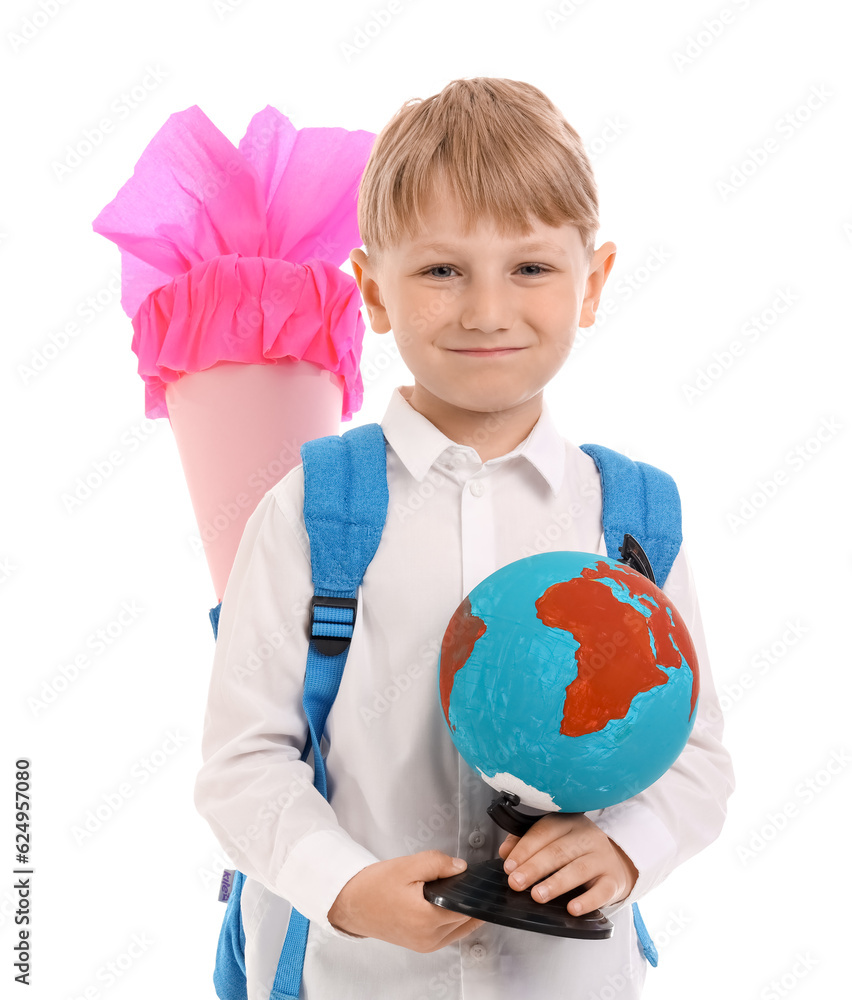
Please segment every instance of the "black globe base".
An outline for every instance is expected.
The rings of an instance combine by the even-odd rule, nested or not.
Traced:
[[[567,902],[586,891],[584,885],[541,903],[532,898],[531,889],[517,890],[511,888],[503,868],[503,859],[497,858],[472,865],[459,874],[424,883],[424,896],[430,902],[459,913],[509,927],[557,936],[590,939],[605,939],[612,936],[613,924],[597,909],[578,916],[567,912]],[[503,791],[487,809],[488,814],[504,830],[520,837],[540,818],[518,811],[519,797],[513,793]]]
[[[424,897],[432,903],[469,916],[513,928],[564,937],[591,939],[606,939],[612,936],[613,924],[597,909],[577,917],[567,911],[567,903],[586,889],[583,885],[543,903],[533,899],[529,890],[515,890],[509,886],[508,877],[503,870],[503,860],[498,858],[472,865],[459,874],[424,883]]]

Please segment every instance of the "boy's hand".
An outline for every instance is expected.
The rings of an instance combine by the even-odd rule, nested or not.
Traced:
[[[438,906],[428,901],[423,894],[424,882],[457,874],[466,869],[466,863],[456,869],[452,857],[437,850],[429,850],[371,864],[352,877],[341,890],[328,913],[329,922],[338,929],[358,936],[376,938],[422,953],[434,952],[479,928],[485,922]]]
[[[554,813],[543,816],[520,838],[510,834],[499,848],[499,855],[504,861],[510,887],[520,890],[528,888],[543,879],[532,891],[532,899],[542,902],[585,883],[589,889],[566,905],[569,913],[579,915],[620,900],[630,894],[639,874],[627,855],[592,821],[582,813]],[[524,878],[523,884],[518,884],[518,874]]]

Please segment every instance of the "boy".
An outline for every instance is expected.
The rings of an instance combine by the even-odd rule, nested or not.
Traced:
[[[328,802],[312,786],[312,766],[298,759],[308,734],[302,703],[311,583],[309,545],[302,517],[305,476],[298,465],[264,496],[247,524],[223,599],[195,803],[246,880],[241,897],[249,1000],[268,998],[292,904],[310,920],[301,994],[311,1000],[448,997],[457,1000],[588,998],[607,988],[622,998],[639,996],[646,972],[629,905],[719,835],[733,781],[691,573],[682,547],[664,587],[690,630],[700,660],[701,694],[691,740],[671,769],[647,790],[622,804],[590,813],[544,815],[522,839],[505,835],[485,813],[494,793],[455,751],[441,714],[435,676],[440,642],[453,610],[478,582],[506,563],[547,547],[605,553],[600,482],[594,461],[557,432],[542,393],[567,358],[578,326],[590,326],[616,254],[612,242],[593,250],[598,223],[595,183],[579,137],[537,87],[506,79],[453,80],[438,96],[404,105],[376,140],[359,189],[359,225],[365,248],[349,255],[375,333],[392,332],[415,385],[395,389],[383,420],[390,498],[384,535],[363,580],[349,659],[326,727]],[[499,853],[514,889],[538,883],[553,895],[586,886],[570,908],[574,914],[600,908],[616,927],[605,942],[558,938],[486,923],[433,905],[423,898],[423,883]]]

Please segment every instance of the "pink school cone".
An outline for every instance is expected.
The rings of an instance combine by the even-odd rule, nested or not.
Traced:
[[[336,128],[296,128],[272,105],[255,115],[237,149],[196,106],[170,116],[143,152],[131,177],[93,222],[94,230],[119,245],[122,263],[122,307],[133,322],[132,346],[145,387],[145,416],[168,418],[174,432],[217,597],[221,601],[245,523],[266,491],[301,461],[300,444],[315,437],[338,433],[340,420],[348,420],[361,407],[363,390],[359,366],[364,327],[356,281],[339,269],[353,247],[361,245],[356,208],[357,188],[376,135]]]

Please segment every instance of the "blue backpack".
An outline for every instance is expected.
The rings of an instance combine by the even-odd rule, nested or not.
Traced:
[[[372,423],[350,429],[341,436],[333,435],[308,441],[300,448],[305,478],[304,519],[310,542],[312,580],[316,591],[311,603],[311,628],[303,700],[310,735],[300,756],[303,762],[313,750],[314,786],[327,798],[325,767],[320,744],[328,714],[339,687],[355,622],[358,587],[379,543],[386,518],[388,502],[385,443],[380,424]],[[636,538],[650,561],[655,582],[662,588],[681,545],[681,506],[676,484],[665,472],[599,445],[585,444],[580,448],[594,459],[601,477],[604,537],[608,556],[617,560],[627,533]],[[228,901],[217,947],[214,984],[219,1000],[247,1000],[243,929],[240,905],[243,872],[225,871],[219,899]],[[269,1000],[298,1000],[308,933],[309,921],[293,907]],[[632,904],[634,924],[646,959],[655,967],[659,956],[642,920],[637,903]],[[217,638],[221,602],[208,613]]]

